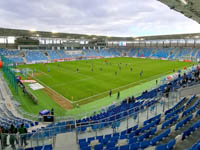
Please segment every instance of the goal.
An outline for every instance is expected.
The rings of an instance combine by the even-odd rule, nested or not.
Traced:
[[[28,75],[33,77],[33,70],[29,68],[25,68],[21,70],[21,74],[22,72],[24,76],[27,77]]]

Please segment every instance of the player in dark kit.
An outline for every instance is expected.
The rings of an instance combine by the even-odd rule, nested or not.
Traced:
[[[117,99],[121,98],[120,97],[120,92],[118,91],[117,95]]]
[[[140,73],[140,78],[143,74],[143,69]]]
[[[112,94],[112,90],[109,91],[109,95],[111,98]]]

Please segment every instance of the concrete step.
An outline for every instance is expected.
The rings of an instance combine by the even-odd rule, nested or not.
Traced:
[[[75,132],[71,132],[69,133],[59,134],[56,136],[55,149],[56,150],[62,150],[67,149],[74,150],[78,150],[79,148],[78,144],[76,142],[76,134]]]

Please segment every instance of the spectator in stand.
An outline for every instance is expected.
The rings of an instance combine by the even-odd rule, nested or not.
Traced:
[[[51,111],[51,115],[55,116],[54,115],[54,108],[52,108]]]
[[[132,102],[135,103],[136,101],[136,99],[133,95],[132,97]]]
[[[0,125],[0,143],[2,143],[1,139],[2,131],[2,127]]]
[[[27,129],[24,127],[24,124],[21,124],[21,126],[18,130],[20,135],[21,145],[22,147],[23,145],[26,146],[27,145],[26,138]]]
[[[167,99],[169,96],[169,94],[171,87],[170,83],[165,90],[165,95]]]
[[[8,147],[7,140],[7,135],[8,131],[3,127],[1,127],[1,139],[2,143],[1,141],[2,145],[2,149],[4,149],[7,145]]]
[[[18,145],[18,141],[16,137],[17,130],[14,126],[13,124],[12,124],[9,130],[10,136],[9,141],[12,148],[12,149],[16,149],[15,145],[15,141]]]
[[[127,98],[123,100],[121,104],[126,104],[128,102]]]
[[[187,77],[186,73],[184,73],[183,78],[183,85],[186,85],[188,81],[188,77]]]
[[[129,97],[128,99],[128,103],[129,105],[132,101],[133,103],[132,97]]]

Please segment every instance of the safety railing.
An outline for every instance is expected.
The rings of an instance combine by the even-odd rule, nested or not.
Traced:
[[[55,144],[55,135],[54,135],[50,133],[52,131],[48,130],[46,131],[41,131],[37,132],[37,135],[35,135],[32,133],[18,134],[20,133],[13,134],[5,133],[1,133],[0,136],[1,140],[0,145],[1,150],[8,150],[13,149],[13,150],[29,148],[33,147],[37,147],[42,146],[42,147],[46,145],[50,145],[54,146]],[[44,136],[48,134],[50,136]]]
[[[33,133],[22,134],[16,133],[18,134],[10,134],[2,133],[1,136],[1,148],[7,150],[5,149],[14,148],[18,149],[26,147],[23,145],[27,143],[26,148],[30,147],[34,147],[47,145],[50,144],[55,145],[55,138],[57,134],[75,131],[76,132],[76,136],[77,142],[79,137],[84,131],[80,130],[83,128],[88,128],[88,130],[93,130],[95,136],[99,135],[102,130],[110,128],[110,131],[113,133],[117,132],[117,129],[120,128],[120,130],[124,130],[129,128],[133,126],[134,124],[138,124],[138,125],[142,123],[146,120],[159,114],[174,105],[174,104],[177,100],[175,99],[175,95],[170,94],[172,95],[170,97],[169,95],[169,100],[165,98],[164,102],[163,99],[157,99],[157,101],[151,105],[147,106],[138,106],[139,111],[136,112],[132,111],[134,109],[129,109],[112,116],[104,120],[92,121],[88,122],[88,124],[83,124],[81,123],[79,124],[74,121],[73,123],[68,123],[61,125],[56,126],[55,124],[51,127],[42,128],[32,132]],[[122,114],[126,113],[128,114],[124,116],[119,118],[116,116]],[[114,116],[114,120],[110,121],[109,118]],[[103,123],[106,126],[102,126]]]
[[[104,122],[101,120],[94,122],[93,122],[91,126],[87,125],[81,124],[80,125],[76,124],[76,128],[77,142],[79,138],[87,138],[84,136],[88,136],[88,134],[81,134],[86,132],[84,131],[90,131],[89,137],[90,136],[98,136],[108,134],[113,134],[113,133],[122,131],[134,126],[134,125],[138,125],[138,126],[142,125],[144,121],[149,119],[150,118],[154,117],[159,114],[163,113],[168,109],[172,107],[176,102],[177,104],[176,93],[172,93],[174,94],[170,94],[168,98],[163,98],[158,101],[150,106],[143,109],[141,109],[137,112],[132,112],[129,110],[125,111],[128,115],[118,119],[118,118],[112,121],[108,121]],[[104,128],[107,131],[103,132]],[[110,128],[110,130],[107,129]],[[110,133],[107,132],[110,131]]]

